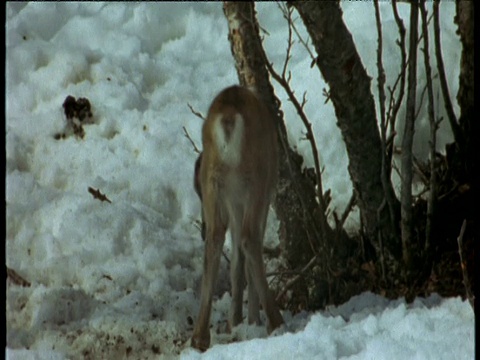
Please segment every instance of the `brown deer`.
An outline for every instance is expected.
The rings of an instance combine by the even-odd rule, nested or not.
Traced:
[[[239,86],[232,86],[222,91],[214,100],[209,109],[202,133],[203,151],[195,165],[195,188],[202,202],[202,234],[205,240],[205,246],[200,309],[193,333],[191,345],[204,352],[210,345],[210,320],[213,292],[217,277],[226,230],[230,229],[232,238],[231,273],[231,294],[232,298],[229,321],[229,330],[243,321],[242,309],[243,305],[243,293],[246,279],[248,286],[248,322],[260,324],[260,303],[268,320],[267,329],[269,333],[283,324],[283,318],[268,287],[262,253],[266,220],[277,177],[277,141],[274,121],[268,109],[253,91]]]

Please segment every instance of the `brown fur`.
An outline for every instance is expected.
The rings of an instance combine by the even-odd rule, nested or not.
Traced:
[[[200,310],[192,337],[192,346],[203,351],[210,346],[210,319],[213,289],[216,281],[221,253],[227,228],[231,229],[232,239],[231,278],[232,296],[229,324],[230,329],[242,322],[243,292],[246,280],[248,284],[248,319],[250,323],[260,323],[259,310],[260,304],[265,311],[268,321],[267,328],[269,332],[283,324],[283,319],[268,288],[262,254],[265,225],[271,199],[276,184],[278,167],[276,135],[275,125],[267,107],[250,90],[237,86],[233,86],[222,91],[214,100],[210,107],[202,132],[203,153],[197,161],[195,175],[195,187],[202,201],[202,212],[205,225],[205,248]],[[236,132],[242,134],[239,146],[240,155],[238,164],[221,156],[218,144],[218,133],[223,131],[226,146],[235,149],[234,141]]]

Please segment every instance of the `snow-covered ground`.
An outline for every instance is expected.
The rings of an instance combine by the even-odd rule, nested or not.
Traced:
[[[199,147],[202,122],[190,112],[188,105],[205,114],[211,99],[225,87],[237,82],[221,3],[6,3],[6,265],[30,283],[26,288],[7,281],[6,296],[7,339],[6,355],[7,359],[106,359],[135,358],[306,359],[474,359],[474,313],[466,301],[432,296],[407,305],[403,299],[391,301],[366,292],[343,305],[315,313],[285,314],[286,328],[268,338],[263,327],[240,326],[230,335],[223,334],[229,301],[226,263],[222,263],[222,273],[212,316],[212,348],[203,355],[187,347],[197,309],[203,245],[195,220],[199,219],[200,205],[191,185],[195,153],[184,133],[183,126]],[[332,189],[332,208],[342,211],[351,194],[346,154],[330,103],[324,104],[322,90],[325,85],[302,45],[296,44],[290,66],[297,95],[308,90],[307,112],[312,119],[324,170],[324,187]],[[369,74],[376,79],[376,34],[373,18],[373,5],[368,2],[343,2],[344,15]],[[258,3],[257,8],[268,55],[278,68],[282,65],[286,41],[286,25],[275,3]],[[446,65],[452,94],[457,94],[460,47],[453,23],[454,2],[441,2],[442,32]],[[66,121],[62,105],[68,95],[88,98],[92,106],[93,124],[85,125],[84,139],[71,135],[58,141],[53,137],[64,130]],[[397,36],[389,3],[381,2],[385,35],[385,64],[391,85],[398,72],[399,57],[393,39]],[[303,128],[279,87],[276,92],[283,102],[291,143],[312,163],[306,142],[301,140]],[[427,121],[421,117],[417,126],[416,152],[425,155]],[[270,216],[266,243],[277,243],[275,216]],[[111,202],[96,200],[87,189],[99,189]],[[450,139],[448,131],[440,131],[439,150]],[[408,24],[408,4],[399,4],[402,16]],[[353,215],[349,224],[353,229],[356,220]]]

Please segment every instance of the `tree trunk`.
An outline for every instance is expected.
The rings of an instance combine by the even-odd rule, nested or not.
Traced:
[[[315,199],[315,183],[302,172],[302,157],[290,149],[279,100],[275,95],[265,63],[266,59],[262,45],[253,2],[232,2],[226,1],[224,5],[224,12],[229,24],[229,38],[240,84],[244,86],[253,86],[270,108],[275,117],[278,131],[279,151],[279,180],[273,205],[280,224],[279,234],[286,258],[291,268],[295,269],[303,267],[313,256],[314,252],[321,248],[319,225],[315,215],[319,209]],[[296,296],[307,296],[306,293]]]
[[[457,14],[455,20],[458,25],[458,32],[462,45],[462,53],[460,65],[459,88],[457,96],[457,100],[461,110],[459,123],[464,135],[464,144],[458,144],[463,148],[461,151],[465,157],[466,164],[463,176],[463,179],[457,179],[463,182],[471,179],[478,174],[478,170],[475,155],[479,153],[476,144],[478,144],[478,119],[474,119],[474,2],[457,0],[456,5]]]
[[[418,5],[416,1],[412,1],[411,5],[410,22],[409,56],[408,67],[408,81],[406,111],[404,130],[402,142],[401,167],[401,224],[402,244],[403,260],[407,267],[410,263],[410,249],[412,241],[413,229],[412,192],[413,170],[413,156],[412,152],[413,148],[414,126],[415,121],[416,105],[417,71],[417,47],[418,25]]]
[[[395,203],[395,214],[389,213],[385,193],[394,194],[390,180],[383,189],[381,178],[382,160],[380,136],[377,125],[374,101],[370,88],[371,79],[366,72],[355,47],[352,37],[342,19],[342,12],[338,2],[328,1],[300,1],[291,3],[299,13],[309,33],[318,55],[317,64],[323,77],[330,87],[330,97],[334,106],[339,126],[345,142],[349,158],[349,172],[357,195],[363,223],[367,237],[374,247],[379,258],[385,260],[385,264],[390,272],[395,272],[401,251],[398,234],[398,202]]]
[[[461,61],[460,84],[460,88],[457,97],[462,113],[463,118],[467,112],[473,111],[474,99],[474,1],[461,1],[457,0],[457,12],[456,21],[458,25],[458,31],[463,47]]]
[[[457,94],[457,99],[460,109],[459,123],[463,136],[463,141],[447,148],[447,157],[451,179],[458,185],[452,200],[446,205],[452,214],[451,218],[458,230],[463,220],[466,220],[466,229],[463,241],[463,250],[459,242],[459,250],[465,252],[466,258],[461,267],[465,267],[471,281],[471,289],[475,295],[475,279],[476,269],[474,257],[480,235],[480,225],[478,219],[478,204],[480,179],[478,165],[479,144],[478,140],[480,133],[478,117],[475,117],[474,102],[474,1],[457,0],[455,21],[458,26],[458,32],[462,45],[462,54],[460,62],[459,90]]]

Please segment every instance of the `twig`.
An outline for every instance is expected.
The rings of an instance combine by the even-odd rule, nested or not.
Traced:
[[[306,116],[303,110],[306,100],[305,93],[301,104],[297,99],[289,84],[290,76],[290,71],[287,78],[287,68],[290,57],[289,56],[293,42],[291,38],[292,33],[289,28],[289,37],[287,45],[287,55],[282,70],[282,77],[275,71],[272,64],[268,60],[265,53],[263,53],[266,65],[272,77],[283,87],[303,122],[307,130],[307,137],[310,143],[315,166],[317,184],[318,212],[318,220],[314,220],[311,213],[303,213],[310,220],[306,223],[310,225],[311,230],[307,228],[308,239],[315,259],[322,257],[322,263],[325,267],[325,271],[327,279],[331,278],[327,267],[329,262],[328,256],[329,252],[327,248],[328,241],[329,227],[326,216],[326,206],[323,194],[323,190],[319,157],[317,148],[311,125]],[[285,293],[294,283],[301,279],[302,275],[298,275],[288,283],[276,299],[280,299]],[[305,208],[303,197],[296,188],[299,198],[302,203],[302,207]],[[288,13],[286,18],[291,28],[291,12]],[[312,242],[312,238],[319,240],[319,247]],[[315,223],[320,224],[320,235],[315,224]],[[314,261],[306,265],[307,269],[313,265]],[[280,137],[283,146],[286,147],[283,137]],[[289,167],[291,166],[287,156],[287,163]]]
[[[291,24],[292,28],[300,42],[305,48],[309,54],[312,60],[313,65],[315,61],[316,63],[316,57],[313,53],[308,45],[308,41],[305,41],[299,32],[295,25],[295,21],[291,21]],[[280,3],[279,1],[278,6],[282,12],[284,17],[288,22],[288,15],[289,11],[291,15],[291,11],[285,3]]]
[[[300,273],[286,283],[284,287],[277,296],[276,299],[277,303],[286,293],[298,280],[302,278],[302,277],[305,273],[307,271],[314,265],[318,258],[318,255],[315,255],[300,271]]]
[[[330,101],[331,97],[330,91],[325,88],[322,89],[322,94],[325,98],[324,104],[326,104]]]
[[[313,253],[315,254],[308,264],[304,266],[300,273],[288,282],[276,298],[281,299],[285,294],[296,282],[300,280],[305,272],[315,263],[318,258],[322,257],[322,262],[325,267],[326,277],[329,278],[328,263],[328,256],[329,252],[326,247],[328,236],[327,230],[329,230],[326,215],[327,206],[323,194],[323,189],[320,164],[318,150],[313,132],[312,127],[304,111],[304,107],[306,103],[306,94],[304,93],[300,104],[289,84],[291,73],[287,71],[293,42],[292,37],[292,11],[288,10],[284,15],[288,23],[289,28],[286,57],[282,69],[282,75],[279,75],[265,56],[265,64],[272,78],[280,84],[285,91],[305,126],[307,132],[306,137],[309,141],[314,161],[317,185],[318,211],[320,230],[319,235],[316,226],[312,226],[312,231],[314,231],[314,239],[321,239],[320,248],[318,248],[311,242],[311,236],[308,236]],[[304,215],[311,217],[311,214]],[[301,194],[298,198],[302,199]]]
[[[296,109],[298,114],[305,126],[307,131],[306,137],[309,141],[314,161],[317,185],[317,195],[320,207],[320,211],[324,216],[326,209],[326,205],[323,196],[323,188],[321,176],[320,161],[319,162],[318,150],[312,128],[311,124],[305,114],[302,106],[298,101],[286,80],[278,75],[271,64],[267,62],[267,67],[272,76],[284,89],[289,97],[290,100]],[[322,231],[322,236],[325,240],[326,232],[325,225],[326,219],[322,219],[320,224]]]
[[[420,178],[422,182],[425,186],[429,186],[429,175],[428,177],[423,167],[426,167],[414,156],[413,156],[413,168],[415,172]]]
[[[350,199],[343,213],[339,224],[342,229],[345,223],[345,222],[356,203],[356,199],[357,199],[355,191],[353,191]]]
[[[182,126],[184,132],[184,136],[189,140],[193,147],[195,152],[199,154],[201,153],[201,152],[196,145],[190,136],[188,132],[185,127],[186,126]]]
[[[192,145],[194,149],[194,152],[200,154],[201,152],[194,142],[190,136],[188,132],[184,126],[182,126],[184,133],[185,137],[189,140]],[[192,113],[196,116],[204,121],[207,119],[199,112],[194,109],[193,106],[188,103],[187,104],[187,105]]]
[[[417,119],[420,112],[423,106],[423,101],[427,92],[428,88],[427,83],[423,88],[421,93],[417,109],[415,112],[414,117],[414,119]]]
[[[281,148],[282,147],[286,162],[291,184],[301,205],[307,237],[313,253],[317,255],[318,249],[313,244],[312,239],[320,239],[320,235],[316,226],[316,220],[311,212],[307,211],[307,201],[301,190],[296,177],[291,152],[286,135],[280,135],[278,137]],[[282,128],[282,122],[278,120],[277,125],[279,134],[285,133],[285,128]],[[264,51],[261,52],[264,59],[265,66],[271,66]],[[278,116],[283,116],[278,104],[276,104]]]
[[[204,116],[199,112],[194,109],[188,102],[187,105],[193,114],[198,117],[204,121],[206,120]]]
[[[293,9],[289,8],[291,9],[287,9],[287,13],[284,16],[288,23],[288,30],[287,45],[287,49],[284,62],[282,72],[282,76],[281,74],[282,79],[286,79],[286,73],[289,61],[291,58],[291,50],[293,45],[292,32],[292,21],[291,17]],[[287,83],[289,81],[291,77],[291,73],[289,71]]]
[[[466,220],[464,220],[461,228],[459,236],[457,238],[460,260],[461,270],[462,268],[463,282],[465,287],[467,298],[473,310],[474,308],[474,302],[475,296],[472,294],[471,287],[467,270],[467,265],[463,255],[463,238],[466,228]]]
[[[31,285],[31,283],[25,279],[20,275],[13,269],[6,267],[7,277],[13,284],[18,285],[24,287],[30,287]]]

